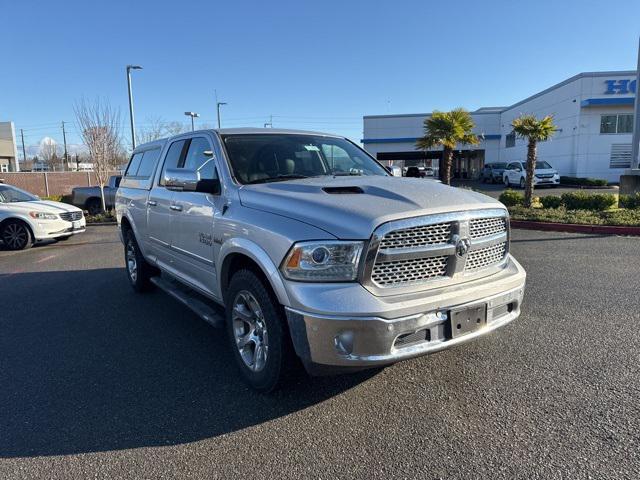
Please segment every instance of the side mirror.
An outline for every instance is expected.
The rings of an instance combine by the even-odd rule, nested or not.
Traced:
[[[219,179],[200,179],[200,175],[198,171],[185,169],[166,169],[164,176],[164,184],[168,189],[176,191],[184,191],[206,193],[216,195],[220,194],[221,190],[221,185]]]

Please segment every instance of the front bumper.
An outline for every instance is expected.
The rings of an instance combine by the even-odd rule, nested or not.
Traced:
[[[381,311],[379,315],[347,315],[324,314],[287,306],[286,312],[292,339],[297,353],[309,371],[313,373],[317,366],[328,366],[342,368],[354,367],[359,368],[384,365],[438,351],[463,343],[488,333],[512,321],[519,316],[523,297],[526,275],[522,267],[511,257],[506,271],[482,279],[482,286],[469,281],[468,288],[452,287],[439,292],[423,292],[420,303],[415,303],[415,299],[396,302],[397,310],[402,316],[393,317],[393,310]],[[449,316],[451,309],[471,307],[486,305],[486,325],[479,330],[452,339]],[[402,310],[408,307],[414,312],[407,314]],[[404,343],[399,339],[417,339]]]
[[[538,177],[534,178],[534,185],[559,185],[560,183],[559,178],[550,177],[548,178],[536,178]]]
[[[54,239],[59,237],[63,237],[85,232],[86,226],[86,220],[84,217],[78,221],[72,222],[66,221],[61,219],[57,220],[44,220],[40,221],[36,220],[32,226],[34,234],[36,240],[40,241],[41,240]]]

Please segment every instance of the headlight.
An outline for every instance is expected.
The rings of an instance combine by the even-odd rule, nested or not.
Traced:
[[[294,245],[283,262],[282,270],[285,277],[292,280],[316,282],[353,281],[357,278],[358,265],[364,242],[344,241],[315,241],[313,242],[301,242]]]
[[[59,218],[57,214],[48,213],[32,211],[28,213],[32,218],[42,220],[55,220]]]

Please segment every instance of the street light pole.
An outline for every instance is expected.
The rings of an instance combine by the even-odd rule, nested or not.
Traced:
[[[200,116],[198,113],[194,112],[184,112],[185,115],[191,117],[192,131],[194,131],[194,118],[196,118]]]
[[[131,70],[143,69],[142,67],[137,65],[127,65],[126,67],[128,90],[129,109],[130,115],[131,136],[132,142],[132,149],[136,149],[135,131],[135,127],[134,114],[132,93]]]
[[[220,108],[220,106],[227,105],[227,103],[225,102],[218,102],[216,103],[217,107],[217,117],[218,129],[222,128],[221,127]]]

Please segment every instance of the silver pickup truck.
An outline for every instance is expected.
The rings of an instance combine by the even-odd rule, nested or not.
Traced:
[[[99,186],[92,186],[88,187],[76,187],[72,189],[72,196],[71,203],[76,206],[85,210],[91,215],[96,215],[102,211],[101,191]],[[122,177],[118,175],[109,177],[107,184],[104,186],[105,204],[107,209],[112,209],[115,204],[115,195]]]
[[[503,205],[490,197],[419,179],[394,177],[357,145],[342,137],[319,133],[271,129],[224,129],[193,132],[139,146],[134,152],[116,195],[116,207],[129,282],[140,293],[156,285],[181,301],[208,322],[225,328],[243,378],[257,390],[271,391],[300,361],[312,375],[384,365],[445,349],[493,331],[518,317],[524,292],[526,272],[509,253],[509,214]]]

